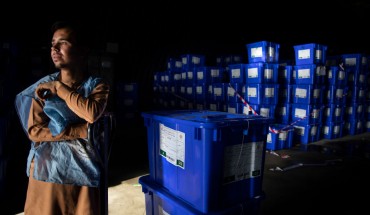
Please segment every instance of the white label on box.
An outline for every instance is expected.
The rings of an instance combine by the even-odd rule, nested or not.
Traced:
[[[287,69],[284,69],[282,73],[282,77],[285,78],[287,78],[288,74],[287,76]]]
[[[298,50],[298,58],[299,60],[308,59],[310,58],[310,49],[301,49],[303,50]]]
[[[272,143],[272,139],[270,131],[267,136],[267,141],[266,139],[267,143]]]
[[[237,69],[232,69],[231,72],[232,78],[240,78],[240,69],[239,68]]]
[[[259,142],[251,142],[234,145],[229,146],[225,147],[224,154],[224,166],[223,168],[224,184],[235,182],[247,179],[261,176],[263,168],[262,164],[262,160],[264,151],[263,152],[264,140]]]
[[[332,72],[331,68],[328,72],[328,78],[331,79],[332,77],[333,70]],[[339,75],[339,74],[338,73],[338,75]],[[339,79],[339,78],[338,77],[338,79]]]
[[[217,105],[215,104],[210,104],[210,110],[217,110]]]
[[[329,128],[330,130],[329,126],[324,126],[323,133],[326,135],[330,134],[329,133]]]
[[[185,169],[185,133],[180,131],[175,130],[165,126],[164,124],[160,123],[159,125],[160,147],[160,155],[166,158],[166,160],[176,166],[183,168],[181,169]]]
[[[265,69],[264,72],[264,79],[272,79],[273,77],[273,70],[271,69]]]
[[[305,132],[305,127],[299,126],[295,126],[294,129],[295,133],[300,136],[304,136]]]
[[[370,128],[370,121],[367,121],[366,126],[367,124],[367,128]]]
[[[320,60],[322,59],[322,51],[320,49],[316,49],[315,55],[315,59]]]
[[[359,83],[365,83],[365,75],[364,74],[360,74],[359,77]]]
[[[235,91],[234,88],[230,87],[228,87],[228,93],[227,91],[228,96],[234,96],[235,95]]]
[[[265,97],[274,97],[274,88],[265,88]]]
[[[248,97],[257,97],[257,88],[248,87],[247,92]]]
[[[261,108],[260,111],[260,115],[265,117],[269,117],[269,115],[270,109],[268,108]]]
[[[193,93],[193,88],[191,87],[187,87],[186,90],[187,94],[190,95]]]
[[[177,73],[175,74],[174,75],[174,80],[177,81],[181,80],[181,74]]]
[[[365,93],[366,92],[362,89],[360,89],[359,92],[359,98],[360,98],[364,97]]]
[[[289,133],[285,131],[281,131],[279,134],[278,139],[284,141],[286,141],[287,137],[287,133]]]
[[[345,58],[345,65],[348,66],[356,66],[356,58]]]
[[[186,80],[186,72],[182,72],[181,75],[182,76],[182,80]]]
[[[353,111],[353,109],[354,108],[350,107],[345,108],[347,109],[347,114],[352,115]]]
[[[222,94],[222,88],[215,87],[213,90],[213,94],[217,96],[221,96]]]
[[[307,90],[305,89],[296,88],[296,97],[301,98],[306,98],[307,96]]]
[[[275,55],[275,51],[274,47],[269,46],[268,49],[268,57],[273,58]]]
[[[340,70],[338,73],[338,80],[344,80],[345,78],[345,72]]]
[[[336,98],[342,98],[343,96],[343,89],[337,89],[336,92]]]
[[[182,66],[182,62],[178,60],[176,60],[175,65],[176,68],[181,68]]]
[[[187,75],[188,80],[192,80],[193,78],[193,72],[191,71],[189,71],[188,70]]]
[[[243,106],[243,114],[248,115],[250,115],[250,112],[248,107],[247,106]]]
[[[203,92],[203,87],[201,86],[197,86],[196,89],[196,93],[198,94],[202,94]]]
[[[313,109],[312,116],[312,118],[319,118],[320,114],[320,113],[319,109]]]
[[[307,111],[304,109],[296,108],[295,111],[295,117],[299,118],[303,118],[306,117],[307,113],[306,115]]]
[[[200,60],[202,60],[198,57],[194,56],[192,58],[192,63],[197,65],[200,64]]]
[[[251,58],[263,57],[262,56],[262,47],[258,47],[254,48],[251,48]]]
[[[182,63],[183,65],[187,65],[187,57],[186,56],[182,58]]]
[[[310,78],[310,69],[298,69],[298,79],[303,79]]]
[[[362,105],[359,105],[357,108],[357,113],[360,113],[361,115],[362,111]]]
[[[317,133],[317,126],[312,126],[310,134],[312,135],[310,136],[315,136]]]
[[[255,68],[248,68],[248,78],[257,78],[258,76],[258,68],[254,67]]]
[[[313,98],[319,98],[320,96],[320,89],[314,89],[313,94]]]
[[[185,86],[181,86],[180,88],[180,92],[184,94],[185,92],[185,88],[186,90]]]
[[[197,74],[197,80],[203,80],[204,78],[204,74],[203,73],[205,72],[201,71],[198,71]]]
[[[228,113],[232,113],[235,114],[236,112],[236,108],[228,107]]]
[[[286,114],[286,107],[281,107],[279,113],[281,116],[285,116]]]
[[[334,134],[338,134],[340,130],[340,126],[336,125],[337,126],[334,126],[333,132]]]
[[[220,75],[220,71],[217,69],[211,69],[211,77],[219,77]]]
[[[341,108],[335,108],[335,116],[337,117],[341,116]]]

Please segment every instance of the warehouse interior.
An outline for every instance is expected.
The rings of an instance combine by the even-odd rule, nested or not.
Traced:
[[[205,56],[205,65],[215,66],[219,56],[241,56],[244,63],[248,62],[246,44],[262,41],[270,41],[280,44],[279,60],[288,62],[295,59],[294,45],[313,43],[327,45],[327,56],[357,53],[370,55],[370,34],[368,30],[370,5],[367,1],[358,0],[327,3],[315,1],[301,5],[297,3],[278,2],[268,3],[239,3],[235,1],[204,3],[187,1],[180,4],[172,1],[161,1],[154,3],[133,2],[117,5],[113,3],[94,4],[64,8],[59,5],[38,6],[31,5],[32,10],[25,10],[9,6],[10,12],[22,14],[22,19],[9,19],[10,14],[1,12],[0,17],[3,30],[0,36],[1,48],[0,94],[1,102],[0,117],[7,123],[1,124],[0,155],[0,203],[5,215],[22,214],[27,186],[27,178],[25,170],[29,146],[29,141],[20,126],[14,108],[14,96],[23,89],[52,70],[49,57],[50,38],[49,29],[53,21],[67,19],[88,20],[96,31],[94,50],[91,60],[91,66],[96,72],[109,80],[114,89],[108,110],[117,116],[109,163],[109,187],[113,188],[129,180],[133,187],[140,187],[137,178],[149,173],[148,136],[142,113],[167,108],[154,103],[153,81],[155,73],[166,71],[168,58],[178,58],[185,54],[199,54]],[[313,142],[303,149],[299,144],[289,149],[273,150],[266,150],[263,183],[264,197],[258,206],[260,215],[279,214],[310,214],[320,212],[343,214],[358,214],[367,209],[369,182],[370,152],[369,132],[365,131],[361,134],[349,135],[334,139],[324,139]],[[122,113],[119,86],[129,83],[136,83],[135,107]],[[117,214],[144,214],[145,202],[139,202],[140,209],[131,209],[126,203]],[[132,189],[137,193],[145,195],[140,189]],[[122,195],[129,195],[122,190]]]

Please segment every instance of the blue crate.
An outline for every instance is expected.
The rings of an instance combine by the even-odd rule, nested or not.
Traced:
[[[348,89],[346,86],[328,85],[325,89],[324,95],[326,95],[323,100],[324,103],[343,104],[345,104],[348,98]]]
[[[233,84],[229,84],[227,91],[227,101],[230,102],[242,103],[243,101],[240,99],[242,98],[244,99],[245,92],[246,88],[246,84],[234,83]],[[239,98],[240,95],[241,98]]]
[[[292,92],[293,86],[290,84],[280,84],[279,87],[278,102],[281,103],[292,103]]]
[[[295,144],[299,144],[306,145],[310,143],[318,141],[321,138],[320,133],[321,125],[319,124],[300,124],[296,123],[298,124],[293,125],[294,129],[293,137],[293,141]]]
[[[176,110],[178,111],[163,111],[143,112],[144,122],[147,129],[149,170],[150,179],[161,185],[175,196],[183,200],[196,209],[204,213],[215,211],[245,202],[252,198],[262,195],[262,183],[265,155],[266,137],[271,119],[260,116],[249,116],[241,114],[232,114],[225,112],[213,111]]]
[[[326,61],[327,46],[325,45],[314,43],[308,43],[310,44],[306,44],[296,45],[294,46],[295,56],[295,65],[315,64],[324,65],[325,65]]]
[[[274,83],[278,83],[278,72],[279,64],[273,63],[248,63],[250,64],[246,64],[246,83],[249,84]]]
[[[347,121],[354,121],[362,119],[365,117],[365,105],[362,103],[348,103],[345,105],[345,109],[344,120]]]
[[[354,53],[352,54],[342,54],[341,57],[345,67],[355,67],[358,69],[366,67],[368,64],[367,56],[365,54],[359,53]]]
[[[280,44],[268,41],[261,41],[259,42],[258,42],[246,44],[248,59],[248,63],[256,63],[260,62],[269,63],[278,63],[279,59],[279,54]]]
[[[257,113],[259,115],[270,118],[274,118],[275,114],[276,105],[274,104],[249,104],[250,108],[252,108],[256,114]],[[243,107],[243,113],[247,115],[253,115],[254,113],[248,109],[244,104]]]
[[[205,66],[205,56],[200,54],[184,54],[180,56],[182,64],[182,69],[184,70],[188,70],[188,68],[196,67]]]
[[[167,69],[171,70],[172,71],[180,71],[182,68],[182,59],[178,58],[168,58],[167,61]]]
[[[197,67],[195,68],[196,72],[196,82],[199,83],[209,83],[207,84],[214,83],[218,83],[222,82],[223,78],[224,68],[220,67],[204,66],[200,66],[202,67]]]
[[[342,122],[344,118],[345,112],[345,106],[342,104],[336,104],[330,103],[332,104],[326,104],[324,109],[322,118],[323,122]]]
[[[244,98],[248,103],[253,104],[277,104],[278,102],[278,97],[279,91],[278,93],[279,88],[279,84],[247,84],[246,87],[246,92],[244,96]]]
[[[292,103],[303,104],[322,104],[323,102],[323,98],[326,85],[311,85],[295,84],[293,85],[292,86]]]
[[[327,77],[328,81],[327,80],[328,85],[342,86],[346,86],[347,84],[348,79],[348,75],[347,71],[338,66],[332,66],[328,67],[328,73]]]
[[[207,101],[208,85],[209,84],[203,83],[199,84],[199,83],[195,85],[195,89],[196,99],[194,100],[198,101],[196,102]]]
[[[230,74],[229,81],[231,84],[236,83],[245,84],[246,82],[246,77],[245,79],[246,73],[246,64],[232,64],[228,66],[230,71]]]
[[[331,67],[334,66],[334,67],[339,65],[341,62],[341,56],[339,55],[330,55],[332,56],[327,56],[326,59],[325,66]]]
[[[183,200],[177,197],[167,190],[152,181],[148,175],[140,177],[138,181],[142,187],[142,191],[145,195],[145,205],[146,215],[161,215],[165,214],[178,215],[204,215],[205,213],[202,212],[193,207]],[[206,214],[218,215],[232,215],[239,214],[258,215],[260,210],[261,201],[264,199],[264,195],[252,198],[241,204],[231,206],[227,208],[219,210],[212,211]]]
[[[347,120],[344,122],[343,131],[343,135],[355,135],[363,133],[366,131],[366,127],[365,122],[367,122],[362,119],[349,119],[351,120]]]
[[[295,80],[293,80],[293,68],[295,68],[291,65],[279,65],[278,70],[278,83],[283,84],[291,84],[295,83]]]
[[[346,68],[348,79],[348,81],[347,82],[349,86],[366,86],[368,80],[369,74],[367,71],[362,71],[355,68],[357,67],[351,67],[350,66],[346,67]]]
[[[223,102],[221,102],[209,101],[208,104],[208,109],[214,111],[218,111],[227,112],[227,103]]]
[[[288,125],[289,124],[271,124],[270,127],[267,137],[266,149],[271,150],[275,150],[288,149],[292,147],[293,141],[293,132],[294,128],[293,127]]]
[[[321,131],[322,133],[321,137],[324,139],[332,139],[341,138],[343,135],[343,130],[344,122],[342,121],[340,122],[327,122],[322,125]]]
[[[298,65],[294,66],[294,68],[293,79],[295,84],[310,84],[312,85],[325,84],[326,76],[326,67],[324,66],[312,64],[307,64],[305,65]]]
[[[291,122],[291,104],[289,103],[279,103],[276,105],[275,112],[275,119],[276,123],[279,123],[286,124]]]
[[[216,83],[212,84],[212,94],[211,101],[221,102],[225,102],[227,101],[227,97],[228,85],[227,83]]]
[[[228,102],[227,112],[230,113],[239,114],[243,114],[244,106],[244,104],[242,103],[232,102]]]
[[[324,107],[323,105],[313,104],[292,104],[291,107],[291,114],[292,112],[291,121],[294,122],[298,122],[302,124],[313,124],[320,123],[322,119],[323,111]]]

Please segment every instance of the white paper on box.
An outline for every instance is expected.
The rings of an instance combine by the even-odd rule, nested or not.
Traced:
[[[166,158],[166,160],[176,166],[178,166],[184,169],[185,169],[185,133],[183,132],[172,129],[160,123],[159,125],[160,145],[160,155]]]

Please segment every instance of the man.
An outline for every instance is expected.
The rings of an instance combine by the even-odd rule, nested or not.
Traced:
[[[101,117],[106,108],[110,88],[106,81],[98,77],[90,76],[87,69],[89,35],[84,32],[82,27],[66,22],[57,22],[52,27],[51,58],[57,70],[56,72],[41,79],[17,95],[16,100],[17,113],[28,136],[31,141],[31,149],[28,157],[27,170],[29,180],[25,205],[24,209],[25,215],[57,215],[61,214],[88,215],[100,214],[99,188],[101,168],[99,162],[99,156],[94,146],[90,144],[88,136],[88,127]]]

